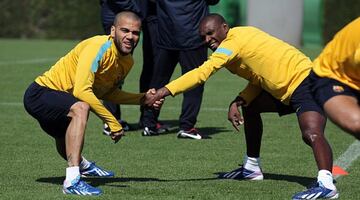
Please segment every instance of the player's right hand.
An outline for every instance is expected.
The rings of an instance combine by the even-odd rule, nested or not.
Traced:
[[[156,109],[160,109],[164,101],[164,98],[169,95],[170,95],[170,91],[166,88],[164,87],[157,90],[153,89],[153,88],[148,90],[141,102],[141,104],[146,106],[155,108]]]
[[[112,132],[110,135],[111,139],[115,141],[113,142],[116,143],[121,139],[121,137],[125,135],[125,133],[123,129],[117,132]]]

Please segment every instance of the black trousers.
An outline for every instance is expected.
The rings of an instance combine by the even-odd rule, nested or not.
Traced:
[[[201,65],[207,58],[207,48],[203,46],[196,49],[190,50],[172,50],[160,48],[157,51],[157,55],[152,79],[150,84],[150,88],[158,89],[166,85],[169,81],[173,73],[177,63],[179,63],[183,74]],[[202,85],[185,92],[183,95],[182,109],[179,121],[179,125],[180,129],[185,130],[191,129],[195,126],[200,108],[202,100],[203,91],[204,89]],[[154,128],[156,125],[157,119],[159,115],[159,112],[152,109],[146,108],[143,115],[143,125],[147,127]]]
[[[146,18],[143,22],[142,29],[143,27],[142,33],[143,31],[143,47],[142,45],[143,53],[143,65],[141,74],[140,78],[139,91],[141,92],[145,92],[149,90],[150,88],[150,84],[153,74],[155,62],[157,54],[156,41],[158,36],[157,23],[157,19],[155,15],[151,15]],[[139,121],[142,127],[143,125],[144,117],[144,107],[140,107],[140,111],[141,113]]]

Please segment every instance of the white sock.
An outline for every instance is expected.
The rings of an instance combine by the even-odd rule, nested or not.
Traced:
[[[83,157],[82,156],[82,160],[79,167],[81,168],[79,169],[83,169],[81,170],[86,169],[90,166],[91,162],[90,162]]]
[[[261,171],[260,166],[260,158],[258,157],[259,158],[245,156],[244,161],[244,165],[243,167],[249,170],[256,171]]]
[[[319,182],[320,181],[324,186],[325,187],[329,189],[334,190],[336,189],[335,185],[333,183],[333,177],[331,172],[327,170],[320,170],[318,173],[317,181]]]
[[[79,166],[72,166],[74,167],[70,167],[66,168],[66,178],[64,182],[64,187],[66,188],[72,185],[72,181],[80,177],[80,175]]]

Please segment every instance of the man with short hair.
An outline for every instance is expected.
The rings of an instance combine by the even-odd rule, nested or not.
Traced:
[[[90,109],[104,122],[109,125],[111,132],[111,139],[118,142],[124,134],[123,128],[115,118],[103,105],[99,99],[106,100],[118,103],[131,104],[139,104],[150,95],[150,90],[146,95],[129,93],[117,88],[121,84],[130,70],[134,62],[131,53],[139,40],[141,23],[140,18],[132,12],[122,12],[117,15],[109,36],[96,36],[80,42],[76,47],[63,57],[45,73],[37,77],[33,83],[27,89],[24,96],[24,104],[26,111],[37,120],[44,131],[55,139],[57,151],[67,161],[66,176],[62,189],[65,194],[88,195],[99,195],[103,192],[80,179],[80,175],[85,176],[92,176],[109,177],[114,176],[113,172],[102,169],[93,162],[87,161],[81,154],[84,142],[85,130]],[[156,106],[161,105],[160,100]]]
[[[217,14],[210,14],[201,21],[200,28],[200,33],[210,49],[215,52],[202,65],[189,72],[158,90],[151,101],[145,102],[150,104],[154,100],[170,95],[174,96],[205,82],[214,73],[224,67],[233,73],[249,81],[247,86],[235,99],[229,106],[228,119],[237,130],[240,124],[244,124],[247,147],[247,153],[244,160],[243,166],[228,173],[220,175],[220,178],[226,178],[248,180],[263,180],[263,175],[260,165],[260,151],[262,132],[262,124],[261,113],[268,112],[277,112],[281,115],[296,112],[303,139],[312,149],[319,170],[318,175],[318,184],[301,196],[295,195],[292,199],[308,199],[309,195],[312,199],[323,198],[337,198],[338,194],[332,178],[332,151],[324,135],[326,120],[322,110],[313,99],[309,87],[309,75],[312,65],[311,60],[294,47],[254,27],[249,26],[229,28],[223,17]],[[239,113],[238,106],[243,108],[243,116]]]
[[[359,105],[360,97],[360,17],[358,17],[339,31],[323,50],[321,54],[314,61],[313,73],[311,73],[312,87],[315,100],[322,106],[329,119],[341,128],[359,140],[360,140],[360,109]]]

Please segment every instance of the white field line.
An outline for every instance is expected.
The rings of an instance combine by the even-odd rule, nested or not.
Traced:
[[[351,144],[348,148],[339,158],[334,161],[334,165],[336,165],[340,167],[346,171],[351,165],[354,161],[358,159],[360,155],[360,141],[357,140]],[[334,176],[335,180],[336,179],[342,176],[336,175],[338,176]]]
[[[54,61],[57,59],[55,58],[33,58],[35,59],[19,60],[12,60],[4,61],[0,61],[0,66],[8,65],[19,64],[35,64],[49,62]]]

